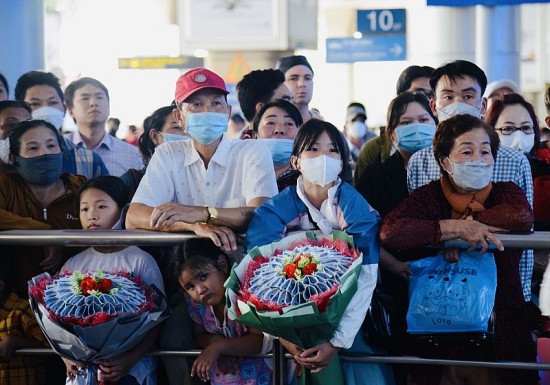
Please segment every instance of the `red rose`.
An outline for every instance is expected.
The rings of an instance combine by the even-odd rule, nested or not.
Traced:
[[[315,263],[309,263],[304,267],[303,272],[303,274],[306,275],[310,275],[317,271],[317,264]]]
[[[106,294],[109,293],[109,292],[112,287],[112,282],[111,280],[107,278],[104,278],[98,282],[98,290],[102,293]]]
[[[95,280],[91,277],[84,277],[80,284],[80,287],[84,296],[89,295],[89,291],[96,290],[97,290],[97,284]]]
[[[289,264],[284,267],[284,271],[287,278],[295,278],[295,273],[297,266],[294,264]]]

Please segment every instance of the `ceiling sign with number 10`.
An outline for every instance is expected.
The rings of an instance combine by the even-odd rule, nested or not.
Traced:
[[[405,9],[385,9],[383,10],[357,10],[357,30],[363,34],[384,33],[405,33]]]

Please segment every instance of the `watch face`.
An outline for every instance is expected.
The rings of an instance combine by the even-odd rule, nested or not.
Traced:
[[[218,217],[218,210],[214,207],[208,207],[208,210],[211,218],[209,219],[213,220],[216,220]]]

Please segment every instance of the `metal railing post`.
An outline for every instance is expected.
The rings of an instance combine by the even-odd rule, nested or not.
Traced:
[[[273,347],[273,382],[272,380],[273,385],[283,385],[284,381],[286,363],[285,365],[285,355],[283,346],[280,343],[278,339],[274,340]]]

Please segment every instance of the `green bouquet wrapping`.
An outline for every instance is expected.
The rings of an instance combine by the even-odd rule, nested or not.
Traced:
[[[334,231],[330,236],[315,232],[299,232],[271,244],[253,248],[238,265],[234,265],[229,277],[225,283],[228,314],[230,318],[274,336],[280,337],[306,349],[330,340],[349,302],[357,290],[357,280],[361,271],[362,255],[354,246],[352,237],[341,231]]]

